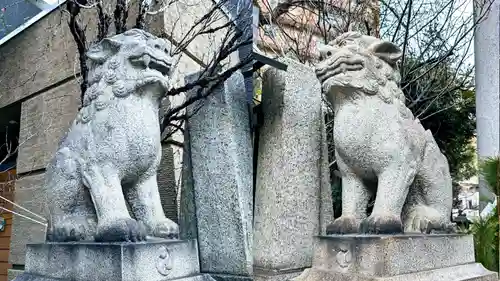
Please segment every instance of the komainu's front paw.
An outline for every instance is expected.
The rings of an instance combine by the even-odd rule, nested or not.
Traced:
[[[403,233],[403,225],[400,216],[392,215],[382,215],[372,214],[361,223],[360,228],[360,233],[369,234],[399,234]]]
[[[446,223],[438,222],[435,220],[431,220],[425,217],[417,217],[413,220],[411,228],[408,226],[409,231],[407,231],[405,226],[405,232],[418,232],[426,234],[448,234],[457,232],[456,225],[452,223]]]
[[[179,228],[177,224],[171,220],[167,218],[165,218],[161,220],[157,222],[156,222],[154,226],[152,226],[151,235],[154,237],[169,239],[178,239],[179,237]]]
[[[142,241],[146,240],[146,230],[144,226],[133,219],[129,218],[122,218],[111,221],[101,222],[98,223],[97,233],[94,241],[101,242],[119,242],[124,241],[131,242]]]
[[[334,221],[333,224],[328,225],[326,231],[327,235],[338,234],[349,234],[356,233],[358,232],[359,222],[355,217],[351,216],[341,216]]]

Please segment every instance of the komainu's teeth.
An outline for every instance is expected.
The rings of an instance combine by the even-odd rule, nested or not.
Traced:
[[[149,65],[151,61],[151,57],[149,55],[145,54],[142,56],[142,60],[147,68],[149,68]]]

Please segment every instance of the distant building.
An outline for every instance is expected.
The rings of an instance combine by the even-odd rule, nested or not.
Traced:
[[[345,31],[359,31],[364,34],[378,36],[379,28],[379,2],[374,0],[366,1],[332,0],[330,4],[323,4],[322,10],[318,10],[317,6],[312,6],[305,1],[303,5],[292,6],[273,22],[269,20],[270,15],[277,12],[276,7],[286,1],[254,0],[254,12],[261,15],[260,22],[266,24],[260,24],[258,29],[254,33],[254,42],[260,50],[271,56],[286,56],[298,58],[299,61],[304,62],[314,61],[317,55],[317,47],[330,41]]]
[[[479,209],[480,199],[478,187],[477,176],[475,180],[463,182],[459,183],[462,188],[458,196],[459,203],[457,207],[452,210],[452,218],[456,219],[455,218],[459,216],[465,216],[468,220],[472,221],[478,218],[480,213]]]

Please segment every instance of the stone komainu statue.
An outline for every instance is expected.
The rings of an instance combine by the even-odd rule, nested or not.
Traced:
[[[337,219],[327,229],[327,234],[370,233],[384,234],[408,232],[452,231],[453,225],[450,220],[452,204],[452,183],[447,160],[438,147],[430,131],[426,131],[405,105],[405,97],[398,85],[400,78],[396,65],[403,53],[395,44],[354,32],[349,32],[340,36],[321,50],[322,60],[316,67],[316,74],[329,101],[333,104],[335,116],[334,123],[335,156],[342,178],[342,216]],[[368,202],[375,195],[374,209],[369,216],[366,211]]]
[[[178,226],[165,216],[160,200],[157,182],[157,170],[161,157],[161,150],[159,120],[159,106],[169,86],[172,63],[172,59],[167,53],[167,42],[139,29],[133,29],[103,40],[90,48],[87,54],[89,70],[89,88],[84,95],[83,105],[76,119],[60,143],[57,152],[47,168],[45,179],[45,185],[50,216],[47,237],[48,241],[77,241],[84,240],[107,241],[137,241],[146,239],[146,235],[164,238],[173,238],[178,236]],[[129,205],[132,215],[128,211]]]

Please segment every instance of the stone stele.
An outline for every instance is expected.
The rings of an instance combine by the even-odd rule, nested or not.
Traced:
[[[405,105],[405,97],[399,86],[400,77],[396,65],[402,54],[399,47],[389,42],[354,32],[346,32],[320,50],[323,60],[316,66],[316,74],[328,99],[334,107],[334,134],[336,159],[342,178],[342,215],[327,227],[327,234],[366,233],[376,234],[448,232],[453,232],[454,226],[450,220],[452,204],[452,182],[446,157],[441,152],[430,131],[423,128],[419,121]],[[373,210],[369,217],[366,210],[368,202],[374,195],[375,201]]]
[[[178,225],[164,216],[157,184],[157,171],[161,158],[161,151],[159,120],[159,108],[162,98],[168,90],[173,59],[167,54],[167,42],[139,29],[132,29],[121,34],[105,39],[91,47],[87,53],[89,72],[89,87],[84,95],[82,107],[66,135],[62,139],[53,159],[48,165],[45,180],[50,214],[47,240],[56,242],[79,241],[136,241],[145,240],[146,236],[169,238],[178,237]],[[133,215],[128,212],[128,205]]]

